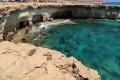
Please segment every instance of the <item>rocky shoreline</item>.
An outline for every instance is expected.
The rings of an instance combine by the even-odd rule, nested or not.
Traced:
[[[90,68],[86,67],[80,62],[73,57],[68,58],[64,55],[59,52],[51,50],[46,48],[36,47],[30,44],[26,44],[22,43],[18,44],[13,44],[15,43],[5,41],[0,43],[0,63],[0,80],[100,80],[100,75],[99,77],[98,72]]]
[[[20,29],[23,33],[27,33],[25,32],[28,31],[39,22],[43,22],[52,21],[55,19],[71,19],[69,18],[76,19],[111,19],[116,20],[120,19],[120,7],[116,6],[103,6],[92,4],[85,4],[77,3],[73,4],[69,3],[22,3],[0,3],[0,42],[0,49],[1,47],[0,54],[0,59],[1,57],[0,66],[0,80],[71,80],[100,80],[100,76],[98,75],[97,71],[94,70],[84,66],[83,64],[72,57],[68,58],[56,51],[51,50],[44,48],[38,47],[32,46],[34,45],[19,43],[21,44],[15,44],[11,42],[5,42],[2,40],[6,40],[11,41],[12,36],[15,34],[19,34]]]
[[[98,5],[90,3],[89,4],[87,3],[68,3],[0,3],[0,34],[2,34],[4,41],[9,33],[13,32],[14,30],[18,30],[26,27],[31,26],[39,22],[42,22],[51,21],[55,19],[106,19],[119,20],[120,18],[120,7],[118,6],[106,6]],[[1,37],[0,39],[2,39]]]

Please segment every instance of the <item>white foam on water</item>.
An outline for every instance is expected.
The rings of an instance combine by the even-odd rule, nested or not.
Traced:
[[[50,28],[51,25],[55,25],[66,24],[75,24],[77,23],[73,22],[69,19],[66,20],[62,19],[57,19],[59,20],[55,20],[51,22],[44,22],[40,23],[40,25],[36,27],[33,27],[30,32],[31,33],[41,32],[39,31],[42,29],[46,29]]]

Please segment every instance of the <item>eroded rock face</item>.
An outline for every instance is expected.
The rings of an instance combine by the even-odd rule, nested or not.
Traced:
[[[64,54],[59,53],[59,52],[44,48],[38,47],[32,46],[34,45],[19,43],[21,44],[16,44],[9,42],[1,42],[0,45],[0,80],[100,80],[100,76],[98,75],[97,71],[94,70],[84,66],[81,62],[78,61],[73,57],[68,58],[63,55]]]
[[[42,13],[43,21],[43,22],[50,21],[50,15],[47,13]]]
[[[0,42],[3,41],[3,34],[0,33]]]
[[[34,25],[35,23],[42,22],[51,21],[55,19],[70,19],[68,18],[75,19],[73,18],[82,19],[90,18],[97,19],[108,19],[119,20],[120,18],[120,7],[118,6],[101,6],[93,4],[81,4],[79,3],[75,4],[71,4],[63,3],[65,4],[59,3],[37,3],[5,3],[0,3],[0,32],[2,32],[4,41],[6,37],[7,37],[8,33],[14,31],[15,29],[19,29],[30,26]]]

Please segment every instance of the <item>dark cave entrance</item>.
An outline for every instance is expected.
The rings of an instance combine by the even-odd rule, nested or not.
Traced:
[[[43,16],[41,15],[34,15],[32,19],[33,24],[40,22],[44,21],[43,20]]]
[[[66,10],[64,11],[60,11],[53,13],[51,17],[55,19],[67,19],[72,18],[73,14],[71,10]]]
[[[26,27],[29,26],[29,21],[21,21],[20,20],[19,25],[17,29],[21,29]]]

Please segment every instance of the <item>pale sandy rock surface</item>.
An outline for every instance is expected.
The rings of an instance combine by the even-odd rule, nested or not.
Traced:
[[[7,42],[1,42],[0,45],[0,80],[100,80],[100,76],[98,75],[97,71],[94,70],[84,66],[81,62],[77,61],[76,59],[72,57],[68,58],[64,56],[64,55],[59,52],[51,50],[46,48],[36,47],[32,45],[28,44],[21,43],[19,44],[15,44],[11,42]]]
[[[9,13],[17,10],[23,10],[29,7],[33,8],[44,7],[50,7],[48,6],[56,7],[69,6],[95,6],[95,4],[91,3],[80,3],[76,2],[72,3],[65,2],[67,3],[63,2],[65,3],[38,3],[40,2],[37,3],[33,2],[23,3],[19,3],[13,2],[15,3],[9,2],[0,2],[0,18],[4,17],[5,16],[11,14]]]

